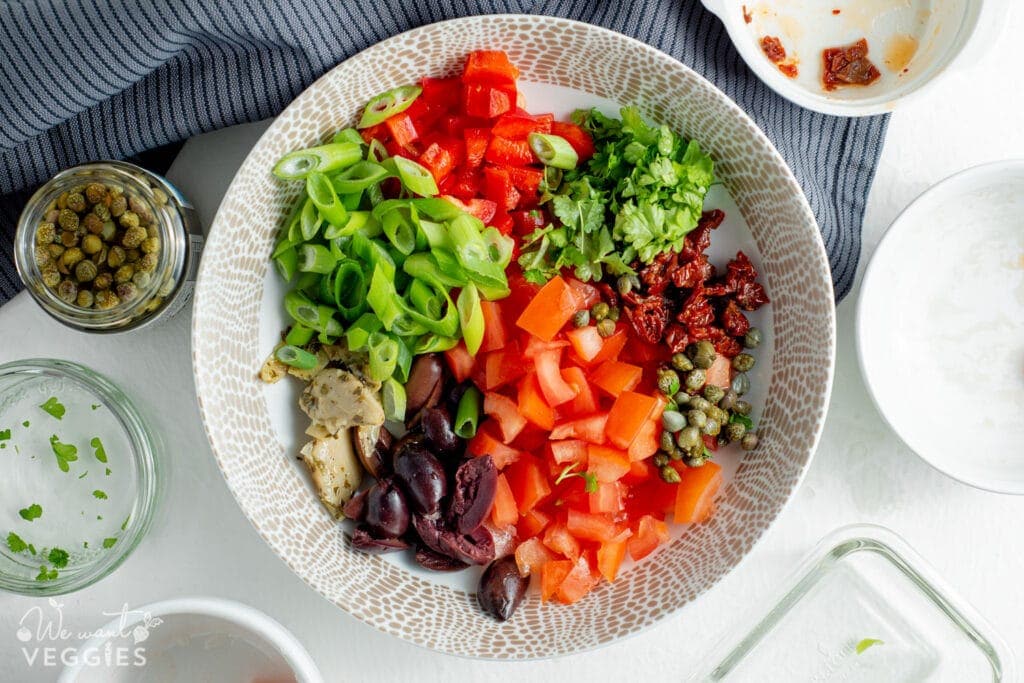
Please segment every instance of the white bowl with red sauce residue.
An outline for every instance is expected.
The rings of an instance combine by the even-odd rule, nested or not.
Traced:
[[[702,0],[703,4],[723,21],[735,46],[750,68],[770,87],[790,101],[817,112],[845,116],[862,116],[891,112],[903,99],[921,92],[938,77],[956,65],[972,63],[992,41],[1010,0]],[[825,60],[824,51],[835,49],[830,60]],[[830,73],[833,87],[825,81]]]

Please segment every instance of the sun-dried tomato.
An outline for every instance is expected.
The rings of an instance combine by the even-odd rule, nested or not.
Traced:
[[[727,272],[725,278],[725,284],[730,291],[736,291],[743,283],[754,282],[757,277],[757,272],[747,256],[740,250],[734,259],[730,260],[727,265]]]
[[[734,298],[741,308],[750,311],[756,310],[765,304],[770,302],[768,297],[762,285],[755,282],[746,282],[739,287],[734,294]]]
[[[735,339],[727,335],[723,329],[713,326],[691,328],[690,332],[691,342],[706,340],[711,341],[717,353],[721,354],[728,358],[736,357],[742,350],[742,345]]]
[[[716,318],[714,310],[703,293],[703,288],[698,286],[691,293],[675,318],[678,322],[683,323],[691,328],[708,326],[713,324]]]
[[[680,253],[681,259],[685,262],[692,261],[705,252],[710,245],[711,240],[710,231],[718,227],[723,222],[725,215],[723,211],[717,209],[703,213],[697,227],[686,236],[683,248]]]
[[[729,300],[726,305],[720,316],[722,326],[727,333],[734,337],[739,337],[744,335],[750,330],[750,324],[745,315],[742,313],[734,300]]]
[[[597,286],[603,300],[611,307],[617,307],[619,304],[618,296],[614,288],[608,282],[601,282],[597,284]]]
[[[658,295],[654,295],[638,301],[635,305],[625,308],[625,313],[640,338],[649,343],[658,343],[662,338],[668,319],[668,304],[664,297]]]
[[[655,257],[654,261],[640,270],[639,278],[647,293],[651,295],[661,295],[669,284],[671,274],[678,266],[679,255],[669,252],[664,252]]]
[[[684,351],[690,343],[690,338],[686,328],[678,323],[672,323],[665,329],[664,339],[666,344],[673,353],[679,353]]]
[[[706,256],[701,255],[697,258],[685,264],[674,270],[671,274],[672,283],[677,287],[683,289],[692,289],[702,284],[714,276],[714,268],[707,260]]]

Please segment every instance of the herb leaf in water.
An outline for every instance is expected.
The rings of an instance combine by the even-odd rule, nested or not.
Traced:
[[[856,654],[860,655],[861,654],[873,646],[885,644],[883,640],[872,638],[864,638],[856,644],[855,648]]]
[[[65,473],[69,472],[70,467],[69,463],[78,460],[77,451],[77,447],[71,444],[65,444],[60,442],[57,435],[52,435],[50,439],[51,447],[57,459],[58,467]]]
[[[98,461],[102,463],[107,463],[107,456],[103,444],[99,437],[95,437],[90,440],[90,444],[95,451],[95,456]]]
[[[55,418],[61,420],[65,414],[66,410],[64,405],[60,403],[56,397],[49,397],[44,403],[39,406],[42,410],[46,412]]]
[[[25,521],[31,521],[42,516],[42,508],[38,503],[34,503],[26,508],[19,510],[19,514]]]
[[[14,532],[10,532],[6,539],[7,546],[12,553],[20,553],[29,549],[29,545],[19,536]]]

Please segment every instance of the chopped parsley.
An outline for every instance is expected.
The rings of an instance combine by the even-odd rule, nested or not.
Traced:
[[[31,424],[29,420],[26,420],[22,422],[22,426],[26,428],[30,427],[30,423]]]
[[[858,642],[855,647],[856,654],[860,655],[861,654],[870,648],[875,645],[881,645],[885,643],[882,640],[873,638],[865,638]]]
[[[103,491],[98,489],[93,491],[92,495],[97,499],[104,500],[108,499],[107,494]]]
[[[113,471],[109,468],[106,468],[105,473],[106,476],[110,476],[112,472]]]
[[[42,516],[42,507],[36,503],[32,503],[29,507],[19,510],[19,515],[25,520],[29,522]]]
[[[97,410],[100,406],[100,404],[93,404],[92,403],[91,408],[93,411]]]
[[[48,399],[39,406],[42,410],[46,412],[58,420],[62,419],[66,412],[65,406],[59,402],[55,396]]]
[[[58,467],[65,473],[69,472],[70,467],[69,463],[78,460],[77,449],[74,445],[61,443],[56,435],[52,435],[50,439],[51,447],[57,459]]]
[[[46,565],[41,565],[39,574],[36,576],[35,580],[41,582],[56,580],[59,574],[57,569],[47,569]]]
[[[585,491],[588,493],[595,493],[598,489],[598,482],[596,476],[590,472],[573,472],[579,465],[579,463],[574,463],[565,467],[555,481],[556,486],[571,477],[582,477],[585,481]]]
[[[107,463],[107,456],[103,444],[99,437],[95,437],[90,440],[90,444],[95,451],[95,456],[98,461],[102,463]]]
[[[60,569],[64,568],[68,565],[69,556],[68,552],[60,548],[55,547],[50,549],[47,557],[49,561],[55,568]]]
[[[741,424],[749,431],[753,430],[754,426],[754,421],[747,416],[736,413],[732,413],[728,422]]]
[[[124,531],[128,525],[130,520],[131,515],[129,514],[124,521],[120,527],[122,531]]]
[[[117,538],[113,537],[103,538],[102,545],[104,549],[108,549],[114,546],[117,542]]]
[[[7,429],[3,430],[0,430],[0,441],[5,441],[11,439],[11,429]]]
[[[29,545],[18,535],[13,531],[8,534],[6,541],[9,550],[13,553],[20,553],[29,549]]]
[[[86,471],[79,475],[78,479],[83,479],[88,473],[88,471]]]

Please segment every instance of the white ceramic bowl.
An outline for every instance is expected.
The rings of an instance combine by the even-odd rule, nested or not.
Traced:
[[[159,602],[130,611],[125,619],[118,617],[105,626],[79,650],[76,663],[62,672],[58,683],[215,683],[234,681],[249,683],[322,683],[323,679],[310,656],[292,634],[270,617],[244,604],[214,598],[196,597]]]
[[[800,106],[822,113],[845,116],[862,116],[889,112],[908,96],[918,93],[956,63],[972,63],[977,53],[991,43],[1009,0],[823,0],[702,0],[704,5],[722,19],[733,43],[749,67],[773,90]],[[869,56],[882,76],[868,87],[843,87],[827,93],[822,86],[822,50],[852,43],[862,38],[868,40]],[[778,37],[787,52],[787,61],[795,62],[799,73],[794,79],[785,75],[765,55],[759,43],[764,36]]]
[[[865,274],[858,304],[856,333],[861,367],[869,390],[879,410],[900,438],[929,464],[962,482],[993,491],[1024,494],[1024,171],[1024,159],[979,166],[954,175],[923,193],[894,221],[875,252]]]

